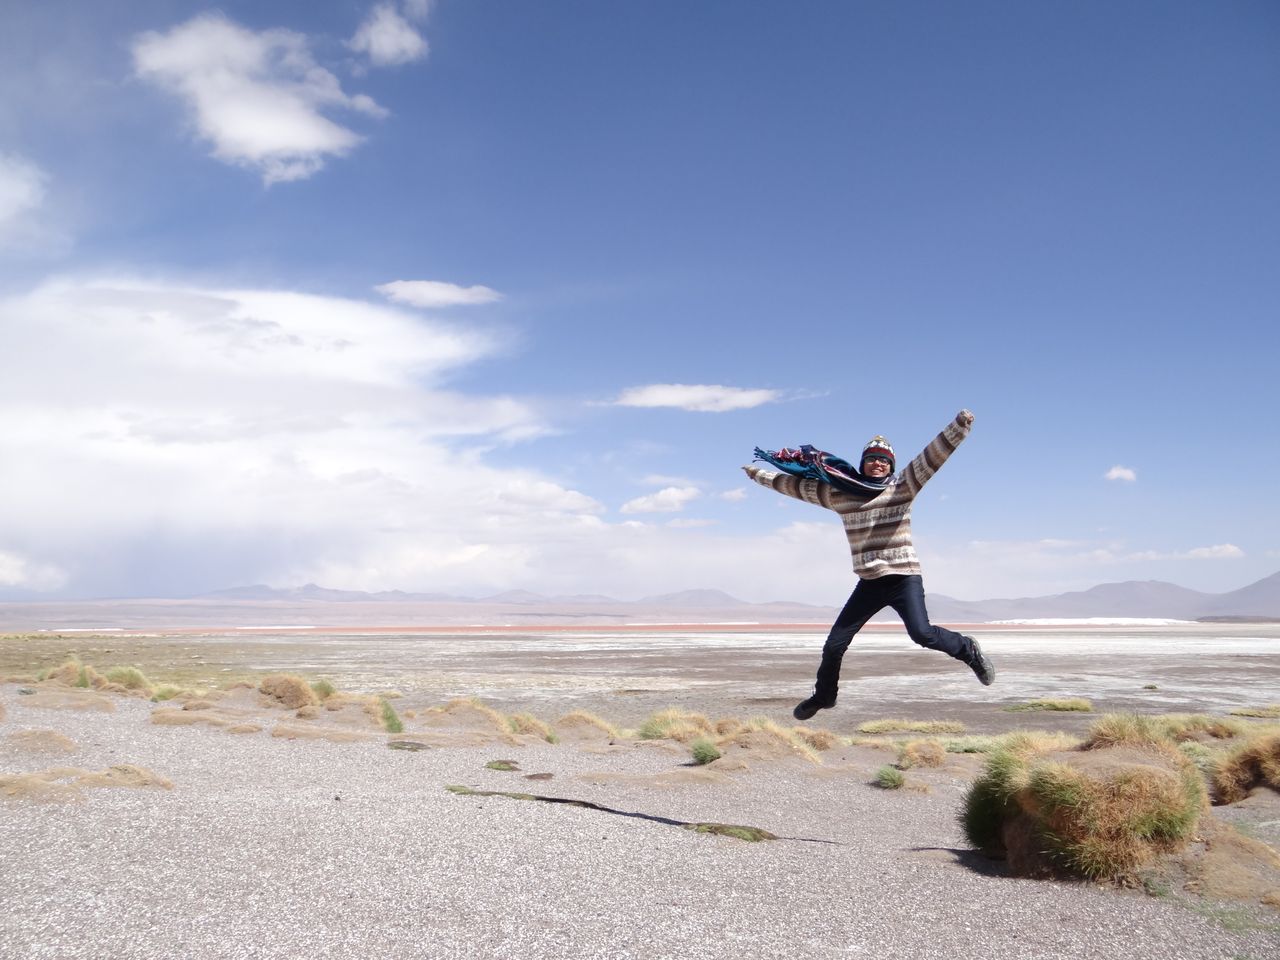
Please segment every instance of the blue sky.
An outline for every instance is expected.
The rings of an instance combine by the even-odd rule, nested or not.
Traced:
[[[629,597],[707,586],[748,598],[838,603],[854,583],[837,519],[754,486],[738,470],[754,448],[810,443],[852,458],[872,434],[887,434],[905,463],[962,407],[976,412],[975,432],[918,499],[914,519],[929,590],[967,599],[1052,593],[1119,579],[1160,579],[1220,592],[1280,570],[1275,377],[1280,267],[1280,8],[1269,2],[902,3],[556,2],[223,3],[55,1],[9,7],[0,35],[0,311],[0,438],[6,458],[0,518],[0,598],[181,595],[251,582],[484,594],[510,588]]]

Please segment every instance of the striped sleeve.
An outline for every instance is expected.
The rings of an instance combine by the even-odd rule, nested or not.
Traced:
[[[904,484],[913,497],[937,471],[969,434],[971,426],[962,425],[959,413],[901,473],[900,483]]]
[[[760,485],[800,500],[833,510],[831,499],[832,492],[829,485],[812,479],[803,479],[783,472],[766,470],[753,467],[749,469],[751,478]]]

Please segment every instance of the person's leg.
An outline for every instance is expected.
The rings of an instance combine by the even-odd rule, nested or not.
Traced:
[[[918,575],[902,577],[902,582],[896,585],[888,603],[902,619],[912,640],[921,646],[941,651],[969,665],[984,685],[990,685],[995,679],[995,669],[974,639],[929,622],[926,605],[922,577]]]
[[[883,586],[879,581],[860,580],[835,621],[824,644],[821,662],[818,671],[814,694],[796,707],[792,714],[798,719],[807,720],[819,710],[834,706],[838,693],[838,685],[842,659],[853,637],[871,617],[885,606]]]

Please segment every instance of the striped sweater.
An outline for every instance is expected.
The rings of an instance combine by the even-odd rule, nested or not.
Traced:
[[[906,467],[890,478],[881,492],[853,493],[841,491],[823,482],[751,466],[746,470],[757,483],[789,496],[833,510],[841,516],[852,555],[853,569],[861,579],[874,579],[882,576],[920,574],[921,567],[912,543],[910,513],[913,499],[971,431],[972,415],[962,410]]]

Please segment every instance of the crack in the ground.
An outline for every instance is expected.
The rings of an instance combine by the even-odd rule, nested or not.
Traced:
[[[542,802],[583,808],[620,816],[650,821],[702,833],[708,833],[732,837],[750,842],[757,842],[769,840],[788,840],[799,842],[839,845],[838,841],[820,839],[779,836],[761,828],[743,825],[708,822],[687,821],[635,811],[624,811],[590,801],[570,798],[501,791],[477,790],[466,786],[448,785],[444,789],[459,796],[495,797]]]

